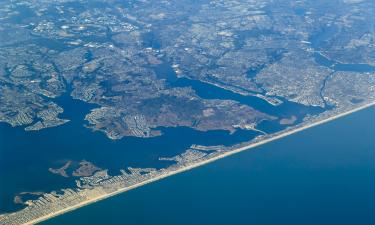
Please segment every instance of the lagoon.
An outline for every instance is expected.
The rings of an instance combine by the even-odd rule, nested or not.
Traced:
[[[375,106],[367,109],[244,152],[226,158],[184,173],[142,187],[82,208],[42,223],[44,225],[73,224],[125,224],[129,225],[156,224],[252,224],[263,225],[286,224],[338,224],[342,225],[351,224],[371,225],[375,223],[373,215],[375,208],[375,179],[372,179],[375,171],[375,140],[372,136],[375,132]]]

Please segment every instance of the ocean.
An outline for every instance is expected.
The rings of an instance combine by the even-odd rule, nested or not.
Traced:
[[[79,223],[106,224],[200,224],[207,223],[226,224],[230,223],[243,224],[278,224],[289,223],[293,224],[324,223],[318,219],[327,218],[327,224],[332,224],[329,219],[349,224],[351,215],[363,224],[370,220],[366,210],[375,209],[371,202],[375,202],[370,190],[374,190],[374,184],[370,178],[374,169],[375,162],[372,146],[375,146],[371,134],[375,133],[371,125],[375,109],[370,109],[300,133],[194,170],[187,172],[92,205],[49,221],[45,224],[73,224]],[[163,136],[147,139],[127,137],[117,141],[110,140],[102,133],[92,131],[84,127],[84,117],[92,109],[98,106],[71,99],[69,88],[64,95],[52,100],[64,108],[63,117],[72,121],[62,126],[34,132],[25,132],[22,127],[13,128],[4,123],[0,123],[0,213],[12,212],[25,206],[13,203],[14,196],[22,192],[47,192],[75,186],[74,177],[66,178],[50,173],[47,168],[59,168],[69,160],[76,162],[87,160],[104,169],[109,169],[110,175],[117,175],[120,169],[128,167],[165,167],[170,163],[158,161],[159,157],[168,157],[183,153],[191,144],[212,145],[231,145],[250,140],[257,136],[259,132],[241,130],[231,134],[225,131],[200,132],[186,127],[170,128],[162,128]],[[156,74],[167,81],[168,85],[175,87],[192,87],[198,96],[207,99],[227,99],[234,100],[276,117],[285,118],[296,116],[299,123],[308,114],[316,114],[326,110],[318,107],[308,107],[279,98],[285,103],[275,107],[262,99],[252,96],[243,96],[206,83],[177,77],[170,65],[166,62],[155,69]],[[375,70],[373,66],[357,64],[340,64],[317,53],[313,56],[318,64],[329,67],[336,71],[370,72]],[[286,127],[277,121],[263,121],[257,128],[269,133],[281,130]],[[38,39],[37,42],[56,50],[67,50],[65,46],[53,41]],[[320,46],[324,37],[316,37],[311,39],[314,47]],[[158,48],[158,44],[151,35],[148,39],[151,47]]]
[[[108,169],[110,175],[120,175],[120,170],[129,167],[150,167],[159,168],[166,167],[172,162],[160,161],[158,157],[171,157],[180,154],[189,148],[192,144],[207,145],[224,145],[228,146],[251,140],[262,133],[250,130],[239,130],[232,134],[227,131],[217,130],[204,132],[185,127],[167,128],[159,127],[164,135],[158,137],[146,138],[126,137],[120,140],[111,140],[101,132],[94,132],[83,126],[88,123],[84,119],[90,110],[99,106],[71,98],[69,88],[65,93],[53,100],[65,110],[61,117],[71,121],[63,125],[34,132],[25,132],[23,127],[12,128],[9,124],[0,123],[0,213],[12,212],[23,208],[24,205],[14,203],[14,197],[23,192],[48,192],[76,186],[74,177],[65,178],[49,172],[48,168],[60,168],[69,160],[77,163],[82,160],[87,160],[104,169]],[[242,96],[202,82],[185,79],[172,79],[174,75],[169,71],[169,75],[173,81],[169,84],[176,87],[191,86],[201,97],[209,99],[231,99],[250,106],[255,109],[273,116],[287,118],[293,115],[297,117],[297,122],[301,121],[306,114],[316,114],[324,110],[317,107],[308,107],[287,101],[278,106],[274,106],[262,99],[252,96]],[[270,133],[284,129],[287,125],[280,125],[277,119],[273,121],[263,121],[257,128]]]
[[[375,131],[375,108],[373,107],[287,137],[192,170],[142,187],[76,210],[42,223],[44,225],[81,224],[99,225],[106,224],[110,225],[175,224],[183,225],[202,224],[243,224],[272,225],[277,224],[300,225],[332,224],[349,225],[357,224],[366,225],[375,225],[374,211],[375,207],[375,148],[375,140],[373,135]]]

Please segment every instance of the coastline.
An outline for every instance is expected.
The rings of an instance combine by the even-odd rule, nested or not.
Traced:
[[[370,107],[375,105],[375,101],[373,101],[362,105],[332,116],[323,115],[323,118],[312,119],[314,121],[304,124],[295,126],[283,131],[277,133],[258,141],[248,143],[244,146],[235,147],[230,150],[208,159],[195,163],[179,169],[162,174],[159,176],[143,181],[127,187],[121,188],[111,193],[101,195],[97,197],[84,201],[80,202],[80,203],[46,215],[38,218],[34,220],[23,223],[26,225],[30,225],[38,223],[74,210],[79,208],[96,202],[116,195],[142,186],[147,184],[153,182],[163,179],[170,176],[190,170],[229,156],[268,143],[299,132],[334,120],[351,114]]]

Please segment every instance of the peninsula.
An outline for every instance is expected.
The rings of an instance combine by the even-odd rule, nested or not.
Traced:
[[[128,172],[122,169],[120,175],[114,176],[109,176],[106,170],[96,172],[93,176],[82,178],[77,183],[78,188],[72,189],[63,189],[63,194],[57,194],[56,192],[46,193],[37,200],[32,200],[25,203],[29,205],[24,209],[14,213],[2,215],[0,218],[0,224],[5,225],[16,225],[20,224],[29,225],[35,224],[51,218],[110,197],[162,179],[206,164],[223,158],[267,143],[324,123],[331,121],[358,111],[375,105],[375,100],[361,105],[357,107],[339,112],[335,111],[326,113],[296,126],[291,127],[283,131],[275,133],[271,135],[265,135],[246,143],[242,143],[228,148],[213,146],[197,146],[193,145],[182,154],[171,158],[160,158],[160,160],[166,160],[175,161],[175,164],[163,169],[145,168],[127,168]]]
[[[33,224],[117,194],[269,142],[374,105],[375,101],[375,1],[363,0],[316,0],[312,1],[272,0],[171,0],[164,1],[139,0],[1,0],[0,8],[0,166],[0,191],[0,225]]]

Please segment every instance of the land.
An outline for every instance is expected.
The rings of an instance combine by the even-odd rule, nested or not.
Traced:
[[[68,160],[62,167],[58,168],[50,168],[48,169],[51,173],[59,175],[68,178],[69,176],[68,171],[66,170],[70,169],[74,171],[71,174],[72,176],[77,177],[85,177],[93,175],[95,172],[100,170],[102,169],[96,166],[91,162],[84,160],[83,160],[79,162],[75,162],[71,160]]]
[[[293,116],[289,117],[291,118],[284,118],[280,120],[280,124],[285,125],[291,125],[295,123],[297,119],[297,117]]]
[[[80,185],[75,189],[62,189],[63,194],[58,194],[55,192],[45,194],[37,200],[30,200],[24,203],[29,205],[24,209],[15,213],[1,215],[0,222],[5,225],[22,224],[29,225],[38,223],[48,219],[93,203],[130,190],[159,180],[203,165],[246,150],[268,143],[304,130],[339,118],[375,105],[375,100],[340,113],[335,112],[331,112],[289,129],[270,135],[266,135],[249,142],[240,144],[229,148],[218,148],[215,145],[210,152],[206,151],[211,148],[207,145],[203,150],[189,149],[182,154],[174,157],[161,158],[160,160],[164,160],[175,161],[176,163],[166,168],[161,169],[147,168],[126,168],[129,172],[122,170],[121,175],[113,176],[109,176],[106,170],[99,171],[90,177],[81,178],[80,183],[84,183],[85,189]],[[202,146],[198,147],[198,149],[202,149]]]
[[[65,163],[65,165],[60,168],[55,169],[53,168],[49,168],[48,170],[52,173],[60,175],[64,177],[69,177],[69,176],[66,171],[70,166],[72,163],[72,161],[69,161]]]
[[[8,0],[1,3],[1,29],[2,34],[0,48],[0,121],[22,127],[27,131],[34,131],[62,125],[68,122],[70,118],[63,118],[64,110],[58,102],[64,94],[98,106],[85,117],[91,130],[104,132],[110,139],[121,139],[128,136],[147,138],[163,135],[159,128],[186,126],[200,131],[223,130],[231,132],[251,126],[255,127],[264,121],[281,119],[274,115],[269,115],[248,105],[228,99],[206,99],[198,95],[190,86],[178,87],[171,85],[173,79],[186,78],[216,86],[244,96],[254,96],[274,106],[282,105],[284,100],[321,108],[336,106],[334,102],[325,100],[325,83],[335,76],[335,72],[331,67],[318,63],[313,54],[319,52],[337,63],[355,63],[372,66],[375,46],[372,32],[374,8],[370,1],[354,2],[335,0],[321,8],[322,1],[308,2],[274,2],[245,0],[232,2],[200,0],[190,5],[188,0],[156,3],[151,1],[135,2],[125,7],[121,1],[110,0],[99,3],[77,0],[74,6],[62,0],[43,4],[37,1],[25,1],[17,5]],[[367,88],[365,83],[355,89]],[[332,7],[341,9],[332,12]],[[170,68],[160,71],[160,67]]]
[[[43,192],[22,192],[20,193],[14,197],[14,200],[13,200],[15,204],[24,204],[25,206],[25,203],[23,199],[26,195],[35,196],[41,196],[45,193]]]
[[[93,174],[97,171],[102,169],[96,166],[92,163],[85,160],[81,160],[83,161],[79,162],[79,168],[78,168],[74,171],[73,171],[72,175],[78,177],[82,177],[94,175]]]
[[[163,168],[125,168],[119,172],[95,166],[96,162],[81,161],[69,162],[59,168],[50,167],[48,171],[71,179],[66,169],[73,169],[72,175],[77,185],[46,193],[37,199],[27,199],[20,194],[13,199],[18,203],[26,204],[24,209],[0,216],[0,224],[32,224],[111,196],[286,136],[374,105],[375,99],[375,44],[374,29],[375,2],[339,0],[326,1],[240,0],[236,1],[218,0],[200,0],[192,2],[188,0],[154,1],[126,1],[112,0],[96,1],[78,0],[73,3],[67,0],[48,1],[30,0],[18,2],[4,0],[0,2],[0,122],[32,132],[62,126],[70,121],[70,114],[65,112],[65,99],[73,99],[93,107],[85,113],[82,125],[95,132],[101,132],[114,141],[128,141],[127,137],[140,138],[154,138],[163,135],[163,128],[184,127],[201,132],[224,131],[231,135],[239,131],[257,133],[254,139],[231,146],[218,145],[212,146],[193,145],[183,153],[173,156],[159,156],[160,161],[173,164]],[[203,91],[192,82],[208,87]],[[265,130],[264,123],[275,129]],[[222,95],[215,90],[226,91]]]
[[[266,95],[272,95],[281,96],[291,101],[310,106],[317,106],[324,107],[324,101],[320,95],[320,90],[327,76],[328,76],[333,72],[331,69],[318,65],[314,60],[310,53],[305,53],[291,52],[283,56],[285,57],[278,62],[262,70],[255,78],[257,83],[261,84],[263,88],[267,91]],[[295,63],[296,57],[299,57],[299,64]],[[290,76],[285,76],[285,74],[293,74]]]

